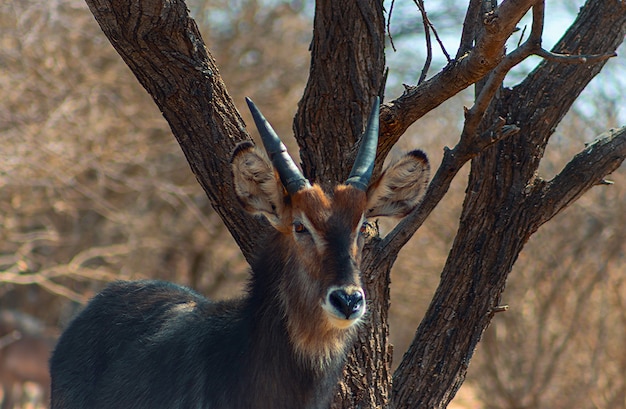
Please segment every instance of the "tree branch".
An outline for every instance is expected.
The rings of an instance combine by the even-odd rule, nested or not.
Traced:
[[[452,181],[464,164],[489,146],[499,141],[519,133],[519,127],[512,125],[504,125],[504,119],[495,123],[489,130],[479,135],[463,132],[463,137],[454,149],[444,148],[444,156],[440,165],[429,185],[423,201],[417,209],[398,224],[378,245],[378,258],[382,260],[387,258],[394,259],[402,248],[421,226],[445,195],[449,188]]]
[[[433,34],[448,62],[448,63],[452,61],[442,41],[439,36],[435,27],[429,19],[425,7],[423,0],[414,0],[414,2],[418,8],[422,17],[427,53],[423,68],[417,83],[419,85],[425,80],[432,60],[432,43],[430,34],[431,30]]]
[[[514,31],[518,22],[537,0],[505,0],[494,13],[482,17],[482,22],[485,29],[472,50],[449,64],[435,76],[416,87],[409,87],[403,95],[385,104],[381,108],[379,155],[380,160],[384,160],[390,150],[407,128],[425,114],[483,77],[499,64],[504,55],[504,46],[507,40]],[[467,47],[467,40],[462,45]]]
[[[426,12],[425,7],[422,0],[414,0],[421,14],[424,29],[424,33],[426,45],[426,56],[422,70],[419,78],[417,82],[418,85],[422,83],[425,79],[428,73],[432,59],[432,43],[431,39],[430,32],[431,25]]]
[[[306,177],[326,188],[348,176],[365,122],[375,96],[383,96],[385,73],[384,39],[385,33],[385,22],[382,2],[373,2],[361,0],[353,2],[340,2],[329,0],[321,0],[316,2],[311,48],[311,63],[309,77],[294,120],[294,133],[299,145],[303,171]]]
[[[482,0],[470,0],[464,21],[463,26],[460,43],[455,59],[459,59],[467,53],[471,51],[474,45],[474,41],[477,36],[476,34],[479,27],[479,18]]]
[[[422,204],[413,215],[406,218],[389,234],[381,245],[389,246],[385,251],[389,256],[394,257],[423,223],[447,191],[452,180],[460,168],[470,159],[493,143],[518,132],[519,128],[515,126],[504,126],[504,120],[500,120],[493,124],[491,128],[481,136],[476,136],[486,111],[509,71],[525,59],[541,50],[542,35],[544,16],[544,4],[543,0],[533,6],[533,22],[529,39],[511,53],[507,54],[491,73],[478,95],[473,106],[465,112],[465,121],[459,145],[452,150],[446,149],[443,160],[429,187]],[[589,55],[585,62],[604,61],[615,53]],[[576,62],[583,62],[580,57]]]
[[[408,350],[394,375],[393,402],[396,408],[443,408],[448,404],[464,380],[469,361],[484,330],[490,322],[497,307],[508,276],[519,253],[540,222],[535,206],[540,206],[539,197],[532,194],[538,165],[550,135],[582,90],[603,66],[603,61],[588,67],[544,61],[515,89],[503,89],[490,105],[478,129],[490,128],[498,117],[506,118],[507,122],[520,128],[519,133],[492,145],[472,159],[472,166],[458,231],[441,275],[441,282]],[[620,1],[589,0],[556,48],[560,52],[575,50],[583,54],[610,54],[623,42],[626,29],[626,10]],[[569,193],[556,200],[547,214],[554,213],[582,193],[572,186]],[[539,32],[540,12],[537,8],[531,40]],[[595,164],[607,170],[617,166],[615,158],[609,158],[607,165]],[[574,167],[567,167],[562,176],[574,177]],[[597,183],[602,177],[591,178],[589,184]]]
[[[550,61],[565,63],[580,64],[594,63],[604,61],[610,58],[617,56],[617,53],[599,54],[578,55],[566,54],[562,54],[556,53],[540,48],[534,53],[538,56]]]
[[[229,158],[236,144],[250,138],[233,102],[227,92],[214,60],[206,48],[196,25],[182,0],[147,0],[130,4],[126,1],[112,0],[85,0],[105,35],[161,110],[188,161],[193,172],[208,196],[213,207],[220,216],[237,242],[246,258],[250,258],[254,252],[254,246],[265,233],[266,225],[241,210],[231,185]]]
[[[404,219],[380,244],[386,247],[386,254],[395,258],[400,250],[418,229],[446,193],[454,177],[465,163],[492,144],[518,132],[518,127],[509,125],[505,126],[505,120],[500,118],[484,133],[480,135],[478,129],[489,106],[509,71],[528,57],[533,54],[537,46],[541,44],[541,38],[543,23],[543,2],[539,1],[533,8],[533,27],[530,38],[521,46],[506,56],[502,60],[490,74],[486,83],[481,89],[472,108],[465,111],[465,124],[458,144],[453,150],[445,149],[443,160],[426,193],[424,201],[414,214]]]
[[[535,222],[538,227],[549,220],[576,200],[593,186],[606,183],[604,177],[616,170],[626,158],[626,126],[618,129],[613,129],[601,135],[568,163],[560,173],[547,183],[540,183],[533,194],[535,203],[537,203],[537,215],[539,216]]]

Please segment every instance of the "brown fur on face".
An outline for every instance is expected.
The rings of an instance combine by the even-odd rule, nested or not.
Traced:
[[[316,366],[324,367],[324,363],[344,353],[347,341],[351,336],[358,320],[337,326],[338,318],[330,317],[322,307],[329,289],[335,286],[357,289],[362,292],[359,266],[360,262],[360,253],[359,232],[366,203],[366,193],[353,187],[342,185],[336,187],[332,196],[326,195],[318,185],[304,190],[292,196],[292,217],[304,223],[308,231],[304,233],[291,232],[297,248],[293,257],[299,266],[291,275],[284,277],[283,302],[287,311],[287,323],[292,343],[300,356],[314,362]],[[336,249],[330,245],[336,237],[343,242],[348,254],[340,257],[348,257],[353,261],[348,268],[338,266],[333,259],[337,258]]]
[[[233,172],[236,191],[245,208],[252,213],[265,215],[275,229],[281,233],[275,256],[283,259],[284,269],[280,278],[279,293],[291,344],[300,356],[320,365],[343,353],[360,317],[354,320],[342,319],[329,297],[331,290],[339,288],[347,294],[363,293],[360,274],[361,252],[364,243],[359,231],[366,217],[386,216],[403,218],[421,202],[429,176],[429,163],[422,151],[410,152],[385,170],[366,192],[349,185],[339,184],[328,194],[317,185],[305,188],[288,196],[268,160],[248,146],[235,152],[233,159]]]

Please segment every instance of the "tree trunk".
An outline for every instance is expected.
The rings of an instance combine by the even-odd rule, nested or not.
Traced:
[[[230,156],[234,148],[239,142],[250,139],[243,122],[222,80],[214,60],[206,49],[196,23],[188,14],[187,8],[183,0],[129,2],[125,0],[88,0],[87,4],[103,31],[142,85],[152,97],[169,124],[199,182],[207,194],[213,207],[223,220],[247,259],[253,256],[255,244],[265,236],[267,226],[242,211],[231,184]]]
[[[349,174],[360,137],[375,96],[382,96],[385,84],[384,21],[382,1],[339,2],[330,0],[316,1],[313,38],[311,46],[311,64],[309,78],[294,121],[294,132],[301,149],[303,171],[307,177],[325,187],[333,186],[337,180],[345,180]]]
[[[511,269],[528,238],[545,222],[620,165],[625,153],[625,129],[598,142],[596,147],[582,153],[551,182],[547,183],[536,178],[536,171],[549,137],[578,95],[603,66],[603,62],[587,65],[545,61],[519,85],[511,90],[502,90],[482,122],[482,129],[488,128],[498,117],[507,118],[507,122],[521,128],[516,135],[499,142],[472,160],[472,167],[458,232],[443,271],[440,284],[410,348],[394,376],[394,403],[396,408],[443,408],[448,404],[464,380],[468,365],[482,333],[492,319]],[[614,52],[624,39],[626,32],[626,12],[623,5],[615,1],[590,1],[581,11],[579,18],[555,47],[555,51],[574,50],[581,54],[604,54]],[[549,200],[545,191],[551,191]]]

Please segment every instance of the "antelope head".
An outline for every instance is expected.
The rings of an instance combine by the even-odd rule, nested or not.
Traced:
[[[416,207],[423,195],[429,176],[429,165],[425,154],[420,151],[411,152],[386,169],[374,182],[370,184],[378,141],[379,101],[376,97],[351,173],[347,180],[326,193],[318,184],[311,184],[303,175],[270,125],[251,100],[247,101],[269,159],[248,142],[239,145],[233,155],[232,164],[235,192],[246,211],[264,216],[278,233],[270,245],[272,250],[261,256],[276,258],[272,263],[280,273],[276,275],[278,295],[292,343],[301,354],[329,358],[344,350],[346,337],[354,331],[355,325],[363,318],[366,311],[366,297],[361,282],[361,254],[364,243],[364,224],[368,218],[382,216],[403,217]]]

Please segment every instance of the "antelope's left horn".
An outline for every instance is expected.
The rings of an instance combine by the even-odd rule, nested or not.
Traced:
[[[282,184],[290,195],[295,193],[304,188],[310,187],[310,183],[304,176],[288,153],[286,148],[274,130],[266,119],[250,98],[246,97],[246,101],[250,110],[266,151],[281,180]]]
[[[379,130],[379,120],[380,98],[376,95],[369,117],[366,129],[363,134],[361,140],[361,145],[358,152],[350,174],[345,183],[353,186],[363,191],[367,190],[373,171],[375,161],[378,142]]]

